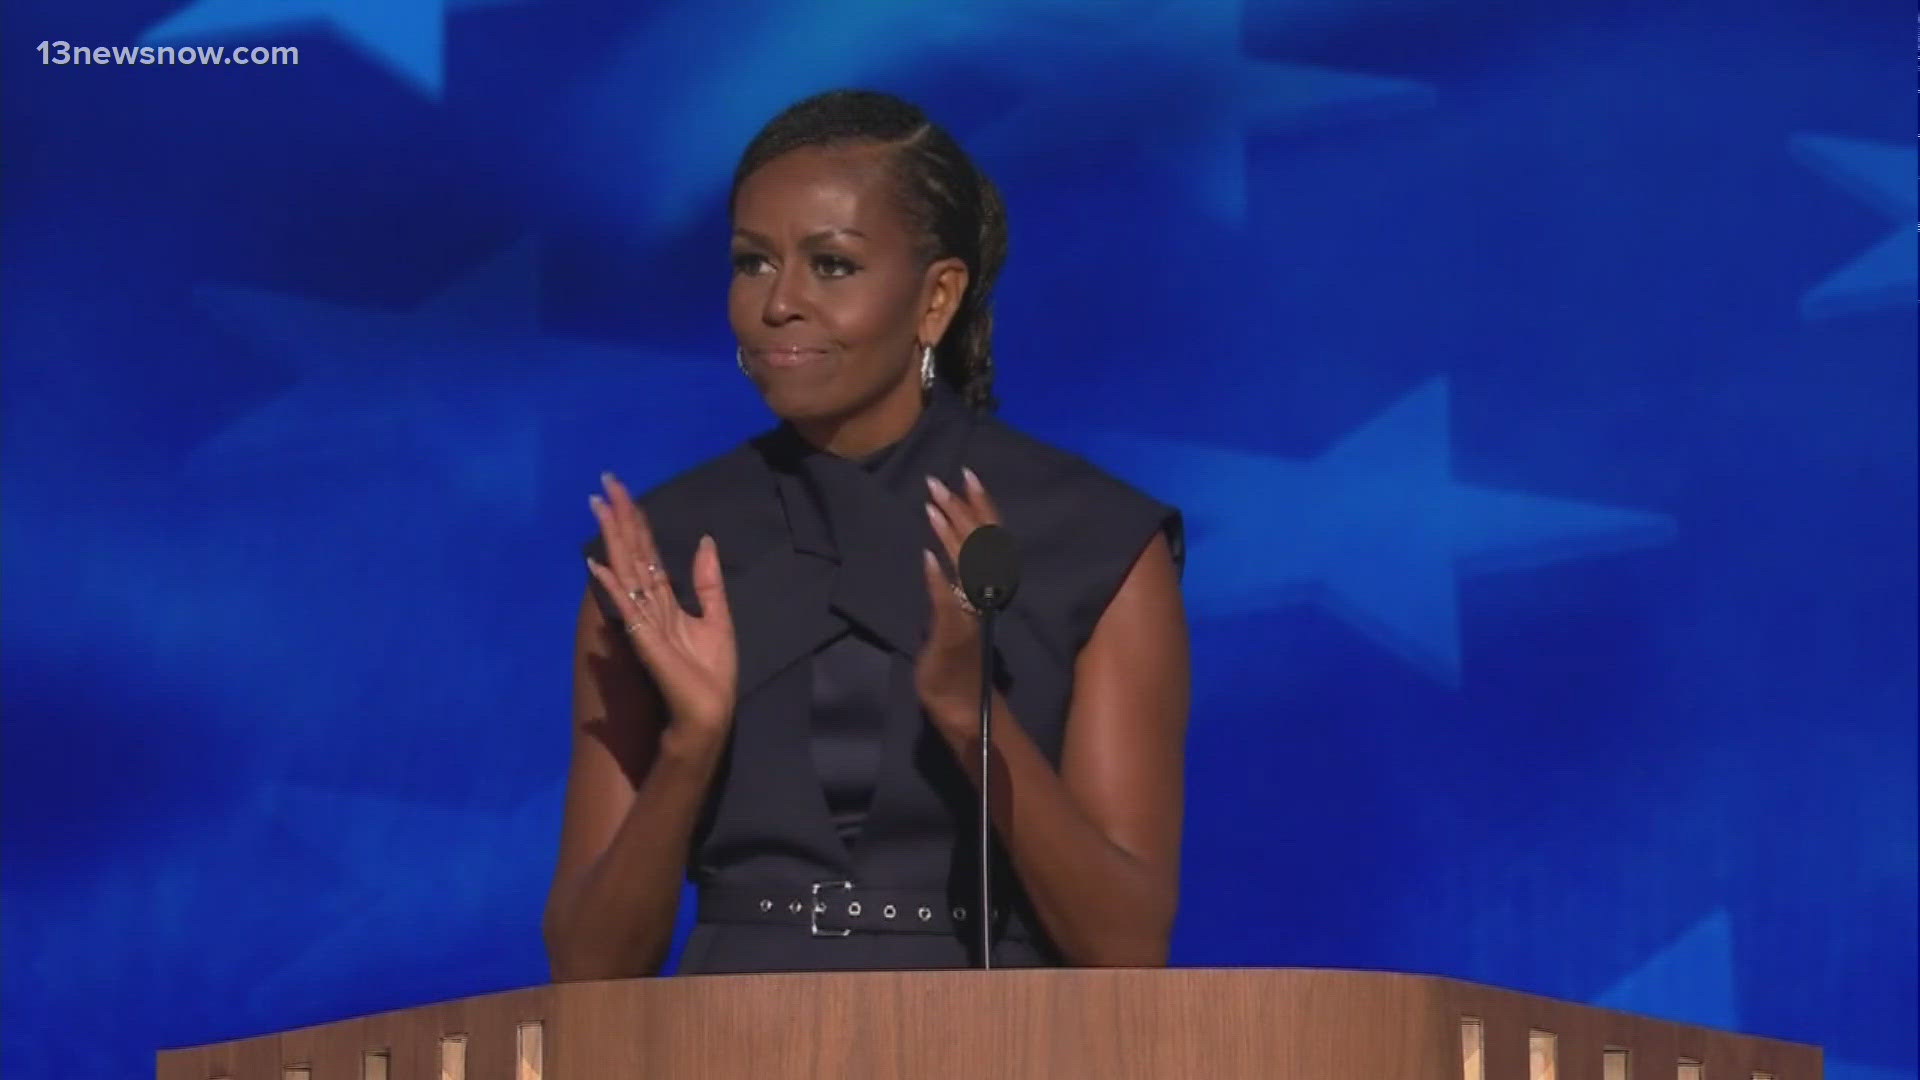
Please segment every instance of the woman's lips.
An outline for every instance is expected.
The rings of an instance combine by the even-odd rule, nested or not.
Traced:
[[[789,369],[801,366],[809,362],[823,358],[827,350],[815,348],[775,348],[753,350],[753,355],[770,368],[781,369]]]

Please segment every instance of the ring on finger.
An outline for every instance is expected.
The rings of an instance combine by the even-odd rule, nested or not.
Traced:
[[[950,587],[961,608],[971,615],[981,615],[980,610],[971,602],[964,589],[958,583],[951,583]]]
[[[644,604],[649,602],[648,596],[640,590],[639,589],[629,590],[627,594],[630,600],[636,603]]]

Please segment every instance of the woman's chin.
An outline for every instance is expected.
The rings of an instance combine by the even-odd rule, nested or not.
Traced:
[[[848,376],[851,372],[807,371],[788,371],[757,379],[764,400],[773,414],[790,423],[814,425],[834,425],[860,415],[889,409],[886,403],[889,398],[902,393],[918,394],[918,385],[889,381],[873,385]]]
[[[762,387],[763,398],[770,410],[782,420],[799,423],[828,421],[846,414],[850,407],[842,395],[833,393],[831,387],[816,387],[775,384]]]

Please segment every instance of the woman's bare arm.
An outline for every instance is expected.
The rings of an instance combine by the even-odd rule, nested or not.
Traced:
[[[1165,537],[1157,537],[1141,554],[1078,657],[1061,765],[1057,772],[996,694],[993,735],[993,820],[1040,920],[1069,963],[1087,966],[1162,966],[1168,958],[1177,903],[1184,786],[1184,747],[1189,695],[1188,644],[1176,570]],[[934,719],[969,775],[978,783],[977,718],[964,706]]]
[[[669,727],[664,721],[660,697],[628,641],[600,612],[589,589],[580,609],[576,636],[571,758],[558,863],[542,925],[554,982],[658,974],[670,944],[692,831],[721,756],[723,735]]]

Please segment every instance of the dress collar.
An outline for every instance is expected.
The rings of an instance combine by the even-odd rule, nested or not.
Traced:
[[[913,656],[924,638],[928,613],[920,562],[920,549],[940,550],[923,508],[928,498],[926,477],[935,476],[957,491],[967,441],[975,425],[974,417],[955,392],[936,382],[916,423],[872,469],[813,447],[785,423],[760,440],[762,453],[773,470],[793,552],[831,565],[830,610],[866,629],[900,652]]]

